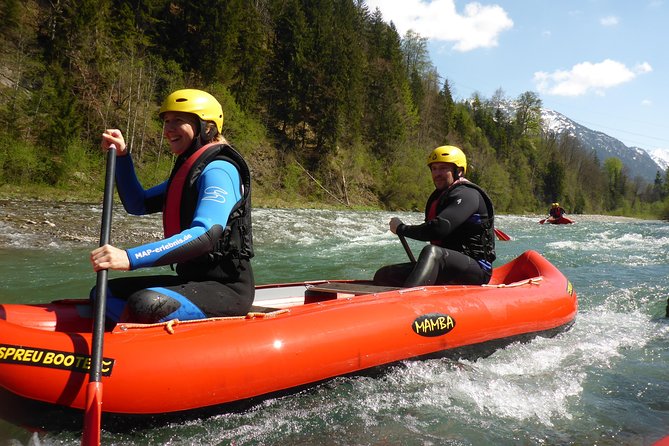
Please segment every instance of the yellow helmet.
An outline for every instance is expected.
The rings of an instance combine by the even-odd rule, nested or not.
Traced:
[[[205,91],[193,89],[182,89],[174,92],[167,96],[160,107],[159,114],[161,117],[164,112],[170,111],[191,113],[196,115],[203,121],[210,121],[216,124],[218,132],[222,132],[223,120],[223,115],[222,106],[215,97]]]
[[[552,207],[558,207],[560,206],[559,203],[555,202],[556,203],[552,203]]]
[[[466,157],[462,150],[454,146],[447,145],[435,148],[428,157],[427,162],[428,166],[436,162],[443,162],[452,163],[459,167],[463,167],[463,173],[466,173],[467,165]]]

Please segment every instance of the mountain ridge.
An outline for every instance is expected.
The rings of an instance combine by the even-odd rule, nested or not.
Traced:
[[[657,148],[659,149],[647,150],[653,160],[664,170],[669,169],[669,149],[665,149]]]
[[[627,170],[629,177],[634,178],[639,177],[649,183],[654,182],[658,171],[664,172],[669,166],[669,160],[665,159],[669,154],[660,149],[652,155],[647,151],[638,147],[629,147],[616,138],[599,131],[594,130],[582,125],[562,114],[554,110],[542,108],[541,113],[544,132],[553,132],[559,135],[566,134],[577,139],[582,144],[584,148],[592,150],[602,162],[608,158],[613,157],[619,158]]]

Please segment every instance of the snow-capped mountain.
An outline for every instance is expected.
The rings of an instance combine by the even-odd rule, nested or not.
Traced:
[[[664,170],[669,169],[669,149],[665,149],[657,148],[659,149],[648,150],[649,154],[654,161]]]
[[[669,162],[661,157],[664,155],[669,157],[669,151],[656,154],[652,157],[647,151],[637,147],[628,147],[617,139],[598,131],[593,130],[579,124],[556,111],[546,109],[542,109],[542,115],[544,130],[561,134],[565,133],[579,140],[585,148],[593,150],[601,162],[608,158],[613,157],[619,158],[627,169],[630,178],[640,177],[651,184],[655,179],[658,170],[662,171],[666,170]]]

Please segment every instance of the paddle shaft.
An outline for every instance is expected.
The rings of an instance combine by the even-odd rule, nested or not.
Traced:
[[[87,403],[84,421],[84,430],[82,440],[82,445],[100,444],[101,407],[102,401],[102,387],[101,378],[104,330],[105,324],[105,309],[106,303],[108,270],[105,269],[97,272],[96,292],[91,352],[91,364],[87,394]],[[113,201],[115,171],[116,167],[116,149],[112,144],[107,153],[107,157],[101,229],[99,247],[109,243],[110,239]]]
[[[402,235],[398,235],[399,238],[411,262],[415,264],[416,260],[404,236]]]
[[[100,381],[101,375],[103,338],[104,328],[108,270],[104,269],[97,273],[95,309],[95,321],[93,335],[92,360],[90,381]],[[99,246],[103,246],[109,243],[110,239],[112,215],[114,186],[116,155],[116,149],[112,147],[108,150],[103,207],[103,211],[101,227],[100,242]]]

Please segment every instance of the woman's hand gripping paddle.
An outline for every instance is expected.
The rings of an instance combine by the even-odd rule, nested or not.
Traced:
[[[98,271],[97,277],[93,332],[92,333],[91,366],[86,396],[86,404],[84,418],[84,425],[81,446],[100,445],[101,431],[102,399],[102,388],[101,377],[104,330],[105,322],[105,310],[107,290],[107,269]],[[108,148],[107,157],[100,241],[100,247],[108,244],[110,240],[116,157],[116,148],[113,144]]]

